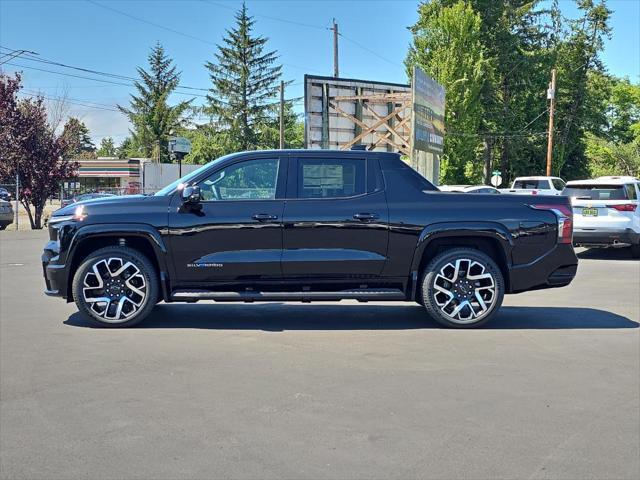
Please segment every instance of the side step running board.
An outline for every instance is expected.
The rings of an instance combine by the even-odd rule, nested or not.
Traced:
[[[319,301],[335,301],[349,299],[361,301],[401,301],[406,300],[405,294],[399,289],[375,289],[361,289],[334,291],[294,291],[272,292],[250,291],[232,292],[189,290],[175,290],[171,296],[171,300],[185,302],[201,300],[211,300],[223,302],[287,301],[300,301],[304,302]]]

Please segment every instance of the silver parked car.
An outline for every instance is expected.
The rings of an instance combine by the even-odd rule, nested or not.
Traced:
[[[0,200],[0,230],[4,230],[9,225],[13,223],[14,219],[14,211],[11,203],[7,201]]]

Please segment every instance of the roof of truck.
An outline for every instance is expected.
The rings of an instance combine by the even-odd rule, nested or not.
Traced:
[[[537,180],[554,179],[558,179],[563,180],[559,177],[553,176],[518,176],[520,177],[516,177],[514,181],[521,180]]]
[[[607,177],[599,177],[595,179],[575,180],[570,181],[565,184],[569,187],[576,185],[622,185],[630,183],[638,182],[638,178],[627,176],[609,176]]]

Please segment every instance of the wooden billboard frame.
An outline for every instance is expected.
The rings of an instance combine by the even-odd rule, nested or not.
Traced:
[[[438,184],[440,155],[415,149],[413,131],[416,119],[414,110],[415,98],[415,89],[413,85],[395,84],[373,81],[310,75],[304,76],[305,117],[305,148],[337,148],[341,150],[348,150],[368,139],[365,148],[370,151],[380,149],[386,145],[386,150],[400,153],[411,166],[434,183]],[[353,137],[345,141],[340,141],[339,135],[350,135],[347,127],[331,127],[329,119],[336,117],[346,119],[353,125]],[[330,95],[330,89],[352,89],[355,95]],[[344,109],[339,102],[354,102],[352,114]],[[309,86],[321,87],[321,95],[310,96]],[[320,140],[311,138],[313,129],[316,133],[321,128]],[[388,113],[380,115],[379,106],[386,104]],[[384,91],[384,93],[367,93],[362,90],[375,91]],[[316,118],[314,126],[310,120],[312,115]],[[320,128],[317,117],[321,115],[322,119]],[[318,101],[321,101],[321,113],[318,109]],[[310,107],[315,102],[315,111]],[[330,135],[337,138],[331,140]]]
[[[411,89],[410,85],[363,80],[305,75],[305,111],[307,115],[305,129],[305,148],[329,148],[329,117],[339,117],[349,120],[353,125],[353,139],[341,142],[331,141],[339,150],[347,150],[362,143],[366,137],[371,136],[373,140],[367,142],[367,150],[379,149],[382,145],[387,146],[387,151],[393,151],[407,156],[411,155],[410,147],[411,101]],[[321,140],[311,140],[311,128],[309,124],[310,106],[308,86],[315,81],[322,84],[322,129]],[[330,88],[354,89],[355,95],[329,95]],[[354,102],[354,113],[350,113],[340,106],[339,102]],[[385,115],[377,112],[373,106],[388,105],[388,111]],[[363,90],[380,90],[386,93],[363,93]],[[317,111],[312,113],[318,115]]]

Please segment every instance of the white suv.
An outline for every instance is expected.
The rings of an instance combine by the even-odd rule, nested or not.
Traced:
[[[634,177],[616,176],[611,176],[588,180],[568,181],[562,195],[570,196],[573,208],[574,218],[573,240],[575,245],[590,247],[631,246],[632,254],[635,258],[640,258],[640,208],[639,204],[640,190],[640,180]]]

